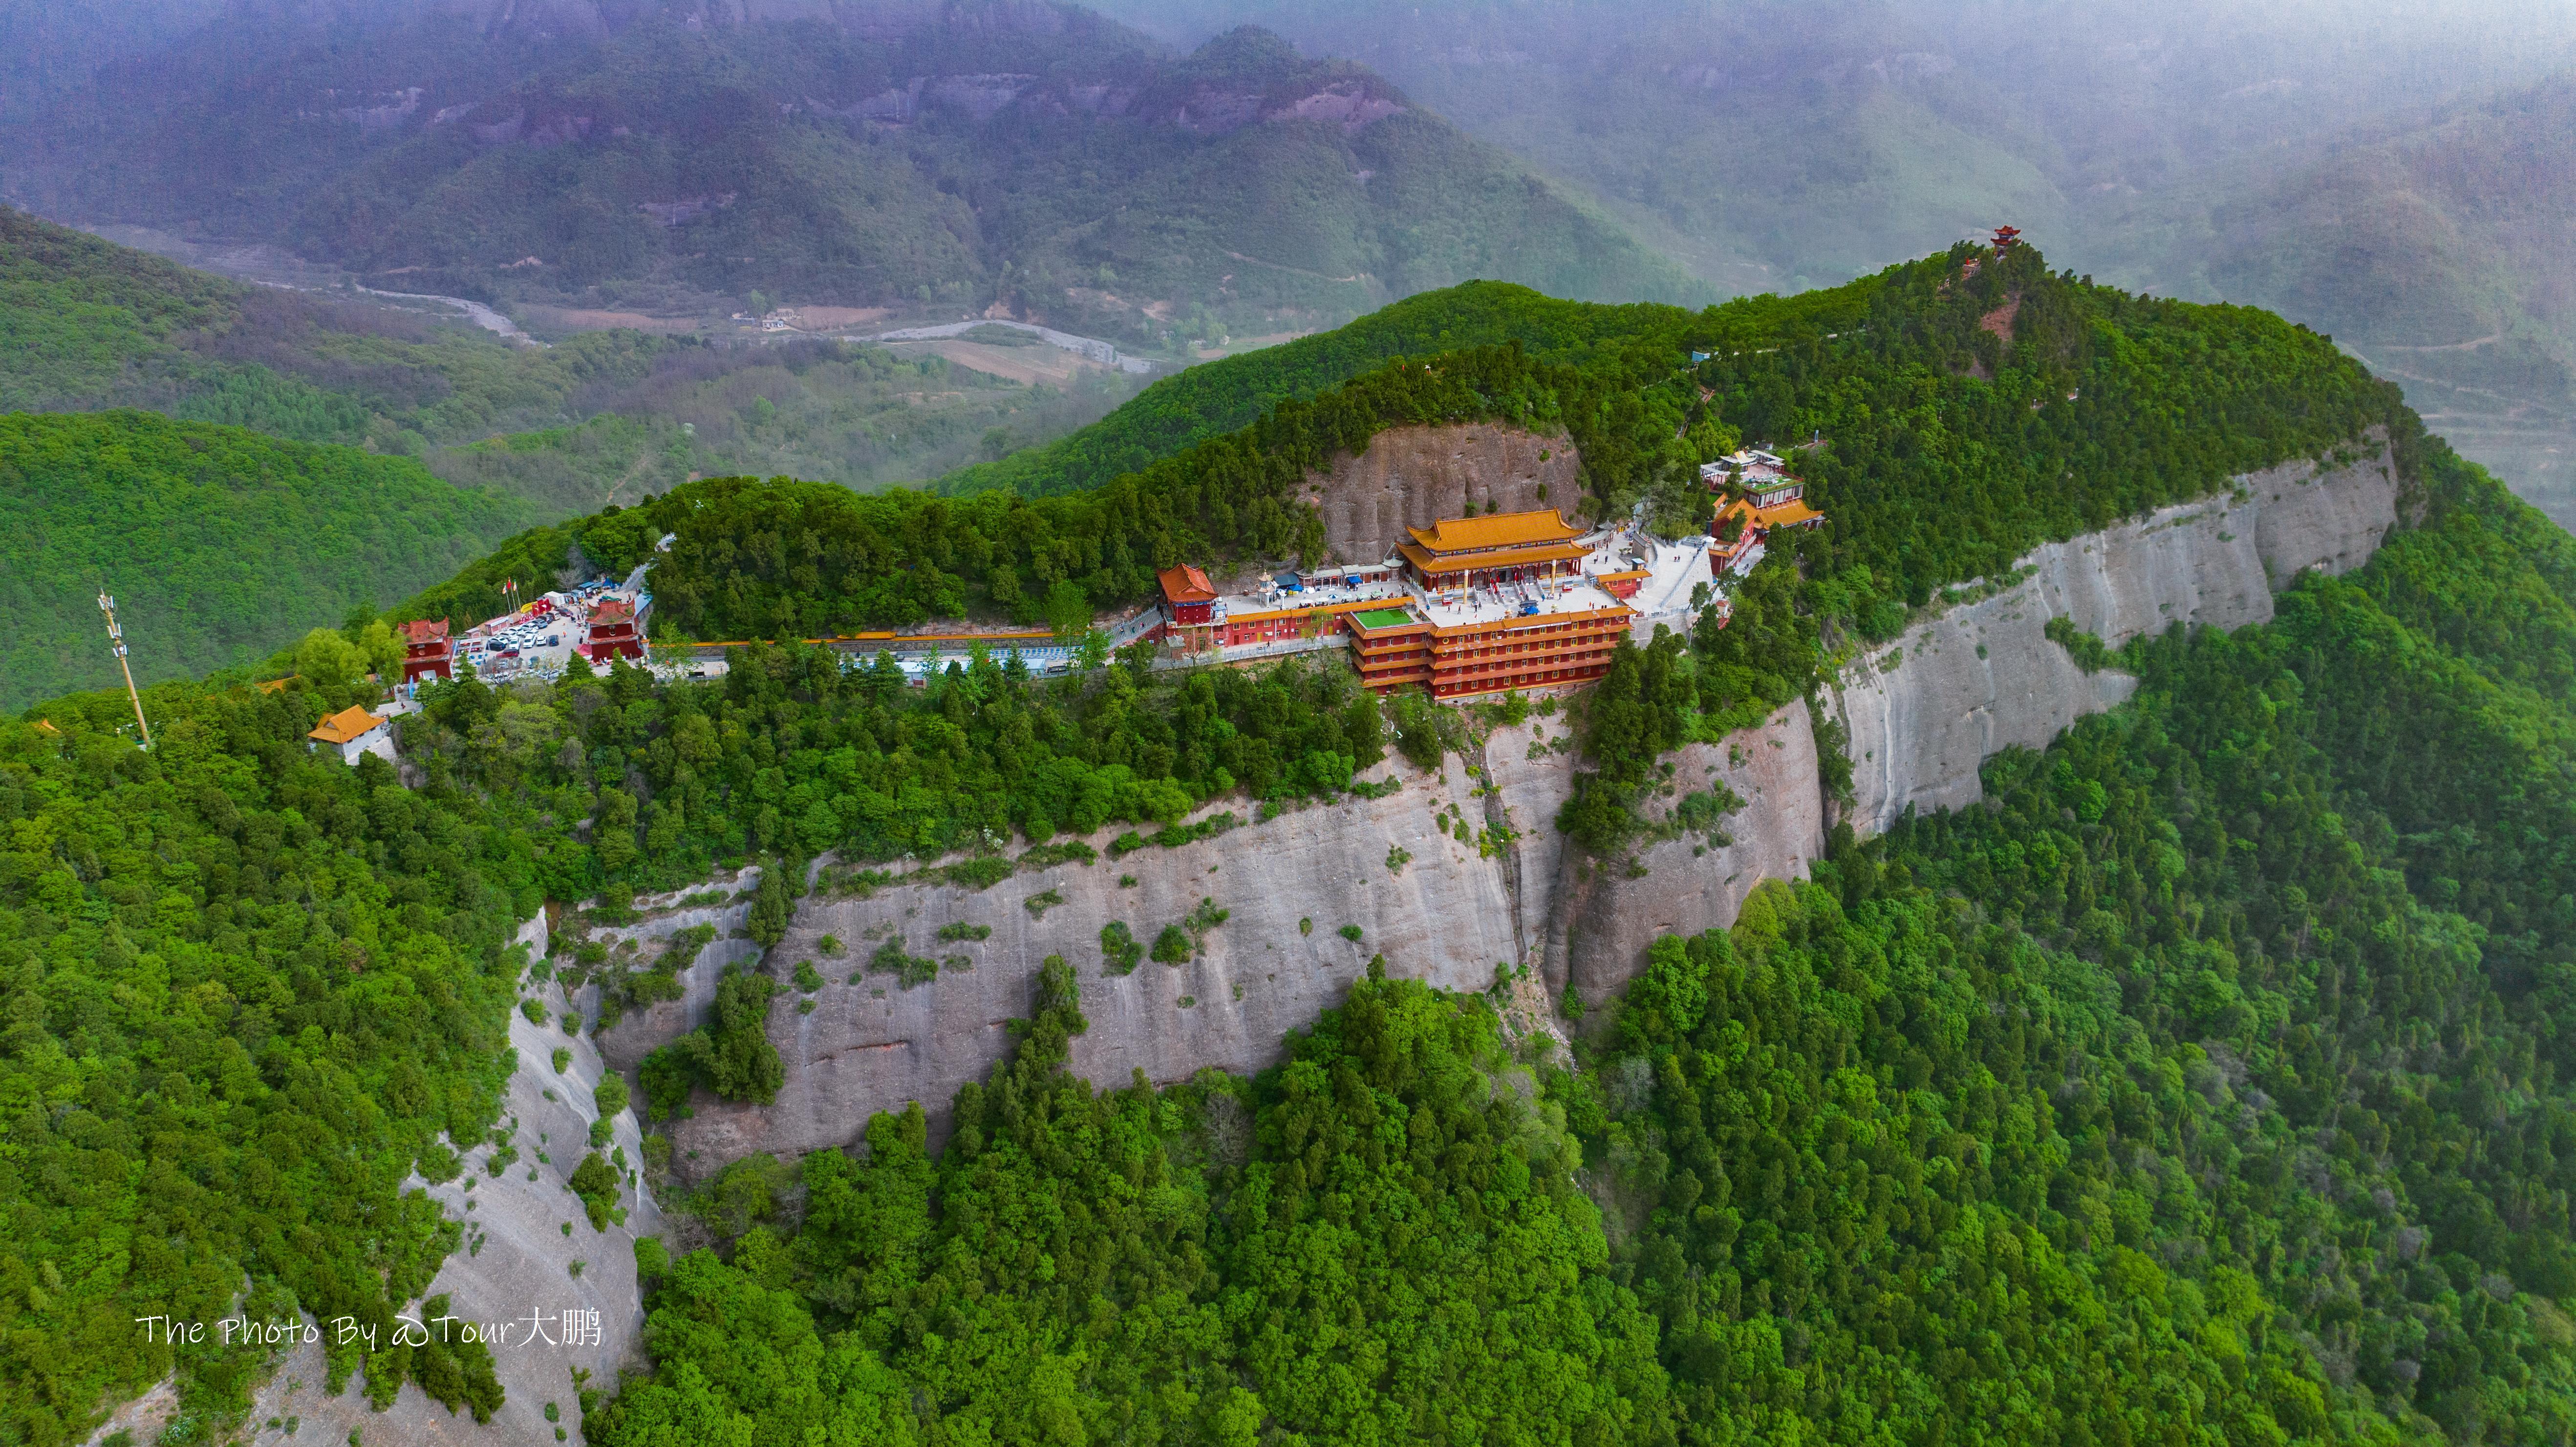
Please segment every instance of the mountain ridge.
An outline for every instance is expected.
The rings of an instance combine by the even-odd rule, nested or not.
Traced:
[[[1485,275],[1581,296],[1696,298],[1703,290],[1600,214],[1420,108],[1362,67],[1305,59],[1274,36],[1247,27],[1181,56],[1076,6],[948,8],[898,12],[891,28],[803,19],[708,21],[694,12],[640,12],[592,37],[531,48],[505,23],[463,60],[433,61],[455,18],[412,19],[380,56],[349,48],[271,62],[222,92],[173,74],[155,113],[29,131],[29,157],[0,179],[47,211],[90,219],[194,223],[279,239],[396,287],[631,310],[763,297],[812,304],[1001,306],[1081,332],[1176,350],[1195,339],[1331,325],[1408,293]],[[256,133],[262,142],[201,158],[202,135]],[[108,92],[145,83],[139,73],[101,75]]]

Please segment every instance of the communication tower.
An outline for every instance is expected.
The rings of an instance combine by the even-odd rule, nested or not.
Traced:
[[[148,726],[131,673],[128,652],[115,611],[115,599],[102,591],[97,600],[105,619],[113,653],[120,665],[141,736],[141,746],[148,749],[152,746]]]

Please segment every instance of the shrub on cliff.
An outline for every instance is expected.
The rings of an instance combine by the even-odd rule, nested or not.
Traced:
[[[756,970],[732,969],[720,980],[709,1022],[650,1054],[639,1069],[655,1115],[668,1117],[681,1111],[693,1086],[703,1086],[722,1099],[769,1104],[783,1080],[783,1064],[765,1029],[768,1005],[780,987],[771,977]]]
[[[1083,1029],[1072,970],[1050,958],[1019,1048],[984,1082],[959,1091],[948,1149],[929,1155],[920,1107],[870,1120],[864,1161],[834,1150],[807,1157],[802,1229],[742,1221],[731,1265],[704,1251],[674,1264],[647,1300],[656,1368],[585,1424],[604,1447],[659,1442],[682,1419],[701,1433],[758,1432],[791,1441],[855,1419],[946,1438],[1105,1437],[1122,1425],[1142,1440],[1297,1433],[1314,1440],[1409,1440],[1426,1410],[1471,1439],[1665,1443],[1675,1431],[1669,1383],[1630,1291],[1610,1277],[1600,1214],[1571,1183],[1577,1148],[1500,1077],[1512,1067],[1483,1006],[1372,972],[1260,1081],[1098,1091],[1065,1069],[1069,1040]],[[1220,1164],[1210,1123],[1250,1107],[1251,1130]]]

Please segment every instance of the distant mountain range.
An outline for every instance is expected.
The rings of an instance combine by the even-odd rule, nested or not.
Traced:
[[[1474,278],[1505,279],[1574,298],[1693,300],[1715,293],[1594,209],[1433,115],[1365,68],[1305,58],[1267,31],[1233,31],[1184,55],[1077,6],[1044,4],[651,6],[561,4],[239,20],[102,71],[44,116],[20,118],[0,187],[44,213],[275,241],[399,289],[642,313],[791,303],[1009,313],[1146,346],[1329,326],[1406,294]]]
[[[425,304],[393,302],[345,289],[314,292],[242,284],[0,207],[0,411],[84,411],[126,406],[251,427],[278,437],[415,455],[450,482],[492,485],[558,517],[664,490],[694,474],[790,473],[863,487],[923,478],[1056,436],[1096,418],[1130,396],[1136,381],[1002,328],[942,345],[950,355],[801,338],[770,346],[723,348],[623,328],[577,334],[550,348],[508,345]]]
[[[2197,185],[2143,198],[2104,219],[2098,244],[2109,266],[2166,295],[2232,298],[2268,307],[2327,331],[2401,385],[2428,421],[2564,522],[2576,522],[2576,243],[2576,73],[2500,96],[2456,102],[2421,124],[2366,129],[2315,148],[2291,165],[2272,157],[2241,159]]]
[[[2566,370],[2576,363],[2576,169],[2565,160],[2576,135],[2576,10],[2467,0],[2249,6],[2197,0],[2150,8],[1915,0],[1803,4],[1636,0],[1605,25],[1597,8],[1505,0],[1095,0],[1103,11],[1180,44],[1256,17],[1309,50],[1361,60],[1465,128],[1590,196],[1641,238],[1728,291],[1795,290],[1834,283],[2003,223],[2018,224],[2077,272],[2170,296],[2258,304],[2335,335],[2397,381],[2437,427],[2563,521],[2576,525],[2576,429]]]

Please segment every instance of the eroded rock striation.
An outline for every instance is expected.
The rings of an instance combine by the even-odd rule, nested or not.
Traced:
[[[802,901],[768,963],[783,985],[766,1024],[784,1064],[784,1085],[768,1108],[703,1100],[671,1130],[676,1169],[696,1180],[753,1151],[794,1154],[855,1143],[869,1114],[918,1100],[941,1125],[959,1085],[987,1077],[1031,1003],[1041,961],[1061,954],[1080,975],[1088,1030],[1072,1044],[1072,1068],[1103,1087],[1265,1067],[1382,954],[1391,973],[1462,991],[1493,987],[1501,969],[1596,1003],[1627,985],[1656,935],[1726,926],[1760,880],[1803,876],[1831,828],[1808,705],[1799,701],[1719,744],[1692,745],[1673,756],[1662,802],[1677,815],[1624,866],[1581,859],[1552,828],[1577,763],[1560,718],[1491,730],[1476,754],[1422,772],[1394,760],[1369,773],[1401,781],[1394,793],[1290,810],[1180,846],[1107,855],[1114,829],[1092,837],[1100,859],[1021,872],[980,890],[936,879]],[[2088,675],[2042,629],[2055,616],[2113,643],[2177,623],[2234,627],[2271,618],[2274,592],[2311,567],[2341,573],[2365,561],[2397,519],[2398,485],[2381,438],[2367,438],[2330,463],[2297,463],[2240,478],[2227,492],[2032,553],[2005,586],[1941,612],[1854,663],[1822,700],[1849,729],[1856,782],[1847,817],[1866,834],[1915,809],[1972,802],[1983,761],[2007,745],[2041,746],[2075,719],[2125,699],[2135,682],[2110,671]],[[582,1362],[605,1381],[642,1331],[628,1239],[656,1224],[649,1197],[625,1227],[594,1236],[562,1181],[580,1157],[591,1083],[704,1021],[725,968],[755,966],[763,954],[743,933],[748,870],[714,908],[669,908],[594,939],[636,939],[642,958],[685,929],[711,924],[715,936],[682,971],[683,998],[630,1014],[554,1075],[548,1058],[561,1033],[513,1017],[521,1064],[510,1093],[522,1161],[466,1196],[460,1182],[435,1192],[485,1237],[480,1254],[451,1257],[435,1286],[476,1319],[543,1303],[599,1308],[605,1342]],[[1573,465],[1543,439],[1494,427],[1393,432],[1315,485],[1343,555],[1379,556],[1394,527],[1462,510],[1572,498]],[[399,1442],[528,1440],[545,1400],[570,1400],[563,1360],[502,1355],[510,1403],[488,1431],[407,1391],[391,1415],[367,1414],[357,1394],[317,1401],[318,1363],[289,1364],[257,1409]],[[1114,967],[1101,941],[1106,927],[1123,924],[1142,954],[1175,927],[1187,957]],[[1679,805],[1722,788],[1743,802],[1732,815],[1682,828]],[[908,987],[869,961],[889,942],[937,968]],[[810,995],[789,982],[804,959],[824,977]],[[630,1160],[640,1155],[631,1117],[617,1128]],[[551,1161],[526,1180],[542,1131]]]
[[[2041,747],[2078,717],[2115,706],[2134,690],[2134,680],[2110,671],[2087,676],[2042,630],[2056,616],[2112,645],[2177,624],[2233,628],[2270,620],[2274,593],[2311,568],[2340,574],[2364,563],[2395,524],[2398,485],[2384,437],[2374,432],[2346,461],[2303,461],[2240,477],[2230,491],[2035,551],[2023,560],[2023,577],[1989,597],[1947,609],[1845,671],[1830,700],[1847,727],[1855,777],[1851,822],[1864,834],[1882,831],[1908,809],[1957,808],[1979,797],[1981,763],[2008,746]]]
[[[1365,451],[1339,457],[1325,473],[1312,477],[1301,499],[1320,512],[1331,557],[1340,562],[1372,563],[1391,555],[1409,527],[1427,528],[1440,519],[1475,512],[1522,511],[1552,506],[1568,517],[1582,495],[1578,456],[1570,440],[1495,423],[1388,428],[1371,439]]]
[[[1799,878],[1824,851],[1826,827],[1812,720],[1806,702],[1797,700],[1757,727],[1739,731],[1721,745],[1689,744],[1672,756],[1662,837],[1638,848],[1629,864],[1590,861],[1575,850],[1562,848],[1542,966],[1553,989],[1575,988],[1589,1004],[1614,996],[1635,976],[1653,939],[1665,933],[1692,934],[1731,923],[1745,896],[1765,878]],[[1677,804],[1692,794],[1722,789],[1743,802],[1740,809],[1707,828],[1683,828]]]

